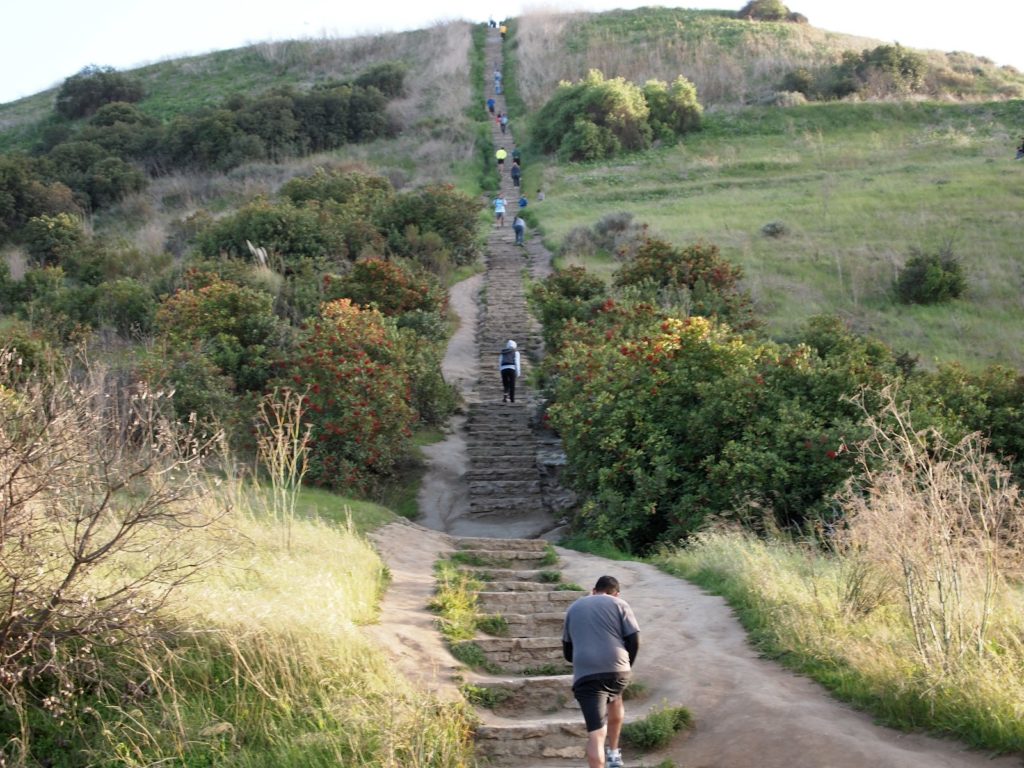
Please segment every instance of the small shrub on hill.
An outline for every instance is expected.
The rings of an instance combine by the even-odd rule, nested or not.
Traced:
[[[649,121],[655,137],[664,142],[674,142],[685,134],[700,129],[704,109],[698,102],[696,87],[684,77],[679,76],[670,86],[661,81],[651,80],[645,84],[643,92],[650,112]]]
[[[418,275],[397,262],[376,258],[357,261],[348,273],[338,278],[333,278],[329,275],[325,276],[325,300],[329,301],[338,298],[347,298],[362,306],[373,305],[386,316],[397,316],[414,310],[433,311],[443,308],[445,298],[437,282],[422,274]]]
[[[790,10],[779,0],[751,0],[737,12],[737,16],[742,19],[748,18],[759,21],[784,21],[790,16]]]
[[[456,265],[471,264],[478,257],[477,220],[480,209],[480,203],[449,184],[442,184],[402,193],[395,197],[382,215],[381,226],[387,234],[389,247],[397,254],[421,263],[424,255],[421,238],[430,233],[437,235],[450,254],[451,262]],[[435,255],[427,260],[438,260]]]
[[[894,286],[898,299],[904,303],[930,304],[943,302],[959,297],[966,288],[966,278],[961,263],[953,254],[950,248],[946,247],[935,253],[926,253],[915,249],[907,263],[896,280]]]
[[[145,94],[141,83],[127,74],[121,73],[110,67],[102,67],[91,65],[84,68],[78,73],[66,79],[58,91],[55,104],[55,108],[58,114],[67,119],[86,117],[92,114],[105,104],[112,102],[136,102],[142,99]]]
[[[54,216],[45,215],[32,218],[26,224],[22,234],[26,248],[36,266],[55,266],[64,263],[83,247],[87,240],[83,222],[79,217],[66,213],[62,213]]]
[[[282,344],[281,328],[272,308],[272,298],[265,293],[222,280],[212,275],[194,275],[198,287],[181,289],[164,300],[156,314],[156,325],[160,338],[174,348],[200,348],[217,367],[220,373],[231,378],[234,391],[261,392],[271,374],[271,364]]]
[[[388,98],[395,98],[406,94],[405,79],[407,68],[402,62],[385,62],[374,66],[357,77],[354,82],[357,86],[364,88],[375,88]]]

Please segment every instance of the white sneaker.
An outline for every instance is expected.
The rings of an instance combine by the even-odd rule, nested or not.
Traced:
[[[621,750],[611,750],[606,748],[606,768],[623,768],[624,764],[621,754]]]

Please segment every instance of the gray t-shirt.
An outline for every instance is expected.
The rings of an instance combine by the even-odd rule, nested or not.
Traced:
[[[604,594],[596,594],[581,598],[573,603],[566,612],[563,633],[563,641],[573,643],[573,675],[574,683],[582,678],[598,674],[628,674],[630,670],[629,657],[623,640],[640,630],[630,605],[620,598]]]

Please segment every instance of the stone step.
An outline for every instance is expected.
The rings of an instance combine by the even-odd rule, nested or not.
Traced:
[[[501,513],[506,514],[530,514],[544,512],[543,498],[539,495],[534,498],[512,498],[508,499],[481,497],[471,497],[469,501],[469,509],[472,514],[479,515],[489,515]]]
[[[477,647],[487,662],[502,673],[567,674],[571,672],[571,666],[564,660],[560,636],[512,638],[480,636],[474,639],[456,645],[472,644]]]
[[[505,466],[505,462],[498,462],[489,467],[476,467],[465,472],[462,476],[463,481],[471,484],[475,482],[484,482],[493,480],[516,479],[523,477],[523,472],[522,468]],[[535,466],[536,462],[531,461],[530,464]]]
[[[535,479],[529,480],[479,480],[469,483],[469,494],[484,496],[488,494],[498,494],[505,496],[523,497],[541,493],[541,481],[536,478],[538,473],[534,472]]]
[[[485,569],[491,568],[506,570],[522,569],[527,570],[542,570],[546,567],[556,569],[557,565],[545,562],[551,557],[548,551],[523,551],[512,549],[496,549],[494,550],[477,550],[466,552],[463,561],[467,565]]]
[[[544,760],[553,759],[585,761],[586,728],[582,716],[558,722],[499,725],[480,724],[474,731],[475,755],[486,758],[491,766],[522,765],[524,760]]]
[[[507,583],[511,581],[519,581],[527,583],[536,583],[544,585],[550,588],[559,581],[551,581],[551,578],[557,576],[560,580],[561,574],[554,565],[549,569],[536,569],[522,568],[518,569],[496,568],[466,566],[466,569],[473,573],[475,577],[484,581]]]
[[[546,591],[482,591],[477,593],[477,604],[482,611],[494,614],[516,614],[521,615],[551,613],[558,613],[564,615],[565,610],[578,599],[586,595],[586,591],[553,589]]]
[[[475,681],[471,684],[484,692],[478,699],[489,703],[477,705],[497,716],[522,718],[559,713],[579,713],[579,706],[572,693],[572,675],[558,675],[551,676],[491,678]]]
[[[478,537],[460,537],[453,542],[456,549],[464,551],[482,551],[487,552],[506,551],[546,552],[549,544],[541,539],[537,539]]]
[[[515,638],[561,637],[564,626],[564,612],[557,613],[539,613],[523,615],[503,613],[499,614],[505,622],[507,630],[502,633],[501,637]]]

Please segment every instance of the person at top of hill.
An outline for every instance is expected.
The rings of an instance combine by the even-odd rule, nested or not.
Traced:
[[[499,357],[499,368],[503,389],[503,402],[515,402],[515,383],[520,374],[520,355],[517,349],[517,343],[513,340],[509,340],[501,351]]]
[[[499,26],[499,30],[502,41],[506,40],[507,32],[507,26],[504,22]]]
[[[622,695],[630,681],[631,672],[639,650],[639,626],[630,606],[620,598],[619,580],[607,575],[598,579],[590,595],[577,600],[570,605],[565,615],[562,638],[563,656],[573,667],[573,693],[579,704],[586,724],[587,736],[586,754],[589,768],[622,768],[623,764],[618,744],[625,713]]]
[[[494,98],[492,97],[487,99],[486,104],[488,110],[490,114],[494,115],[495,113],[496,102]]]

